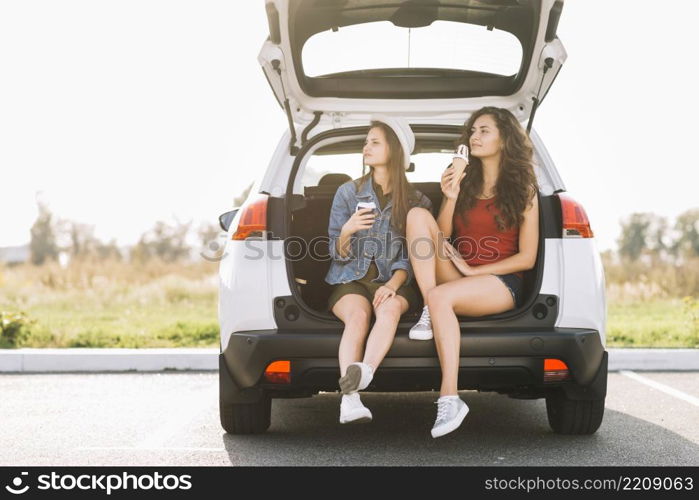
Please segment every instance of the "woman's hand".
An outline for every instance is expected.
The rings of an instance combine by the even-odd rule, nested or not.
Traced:
[[[396,296],[396,291],[395,291],[387,285],[383,285],[376,290],[372,304],[375,309],[379,307],[383,303],[390,298]]]
[[[462,173],[457,182],[455,178],[457,170],[453,164],[446,169],[442,175],[440,184],[442,192],[448,199],[457,199],[460,189],[460,184],[466,174]],[[462,162],[465,164],[464,160],[456,158],[453,163]],[[458,172],[462,172],[462,168],[458,168]]]
[[[457,269],[462,275],[467,276],[471,276],[475,274],[474,268],[468,265],[458,251],[445,239],[443,239],[443,249],[445,254],[453,263]]]
[[[375,220],[375,215],[371,208],[361,208],[354,213],[346,223],[342,226],[342,232],[349,236],[361,230],[371,228]]]

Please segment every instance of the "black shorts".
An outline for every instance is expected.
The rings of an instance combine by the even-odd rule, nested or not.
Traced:
[[[499,275],[495,274],[495,276],[501,280],[507,287],[512,295],[516,308],[521,304],[521,299],[523,279],[518,276],[514,273]]]
[[[372,304],[376,290],[386,283],[374,282],[373,280],[379,276],[379,272],[375,262],[372,260],[365,276],[357,280],[332,286],[331,294],[328,300],[328,309],[331,313],[334,306],[344,295],[353,294],[362,295]],[[404,297],[408,303],[409,307],[408,311],[413,311],[421,299],[411,284],[401,286],[395,294]]]

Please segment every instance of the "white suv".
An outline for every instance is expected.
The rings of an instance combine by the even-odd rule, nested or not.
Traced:
[[[394,0],[266,0],[270,34],[259,55],[260,64],[290,125],[244,205],[219,218],[228,238],[220,265],[220,414],[222,427],[229,433],[260,433],[269,427],[272,398],[309,397],[321,391],[338,391],[338,348],[344,325],[326,308],[330,287],[324,280],[330,264],[327,228],[333,196],[339,185],[362,174],[361,151],[372,113],[400,115],[409,121],[417,139],[408,180],[431,199],[436,213],[442,200],[439,179],[464,123],[472,112],[486,105],[508,108],[527,128],[567,56],[556,32],[563,0],[453,0],[447,3]],[[540,236],[536,266],[525,274],[522,306],[498,315],[459,318],[462,331],[459,390],[495,391],[516,398],[545,398],[550,426],[561,434],[592,434],[599,428],[603,417],[607,375],[605,282],[602,264],[585,211],[569,195],[541,139],[531,130],[539,186]],[[402,316],[395,341],[368,389],[375,391],[438,390],[440,380],[439,362],[433,342],[410,341],[408,331],[418,318],[421,307]],[[410,43],[409,59],[380,59],[385,51]],[[374,40],[371,51],[359,45],[369,37]],[[436,41],[428,47],[430,33]]]

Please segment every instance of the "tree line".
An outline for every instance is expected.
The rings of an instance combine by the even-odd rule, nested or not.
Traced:
[[[63,219],[57,219],[44,203],[40,203],[38,216],[32,227],[29,247],[31,264],[41,265],[48,261],[57,260],[63,251],[70,259],[83,259],[87,258],[123,260],[127,257],[118,246],[115,239],[105,242],[98,239],[94,234],[95,226]],[[172,262],[189,257],[191,250],[186,238],[192,229],[192,222],[184,223],[176,220],[173,222],[157,221],[152,228],[142,234],[137,243],[128,248],[128,257],[130,261],[144,262],[152,258],[158,258],[165,261]],[[196,232],[203,245],[216,238],[220,230],[215,224],[202,224]]]
[[[649,262],[682,263],[688,259],[699,258],[699,207],[681,213],[672,224],[667,217],[648,212],[633,213],[621,219],[617,254],[621,259],[633,261],[644,260]],[[72,258],[92,257],[100,259],[114,258],[119,260],[124,258],[114,239],[105,244],[94,236],[94,226],[65,220],[57,220],[45,204],[39,202],[39,214],[31,229],[30,258],[33,264],[40,265],[47,260],[57,259],[60,252],[64,251]],[[130,248],[129,257],[132,261],[143,262],[156,257],[166,261],[175,261],[189,256],[191,249],[186,242],[187,236],[192,229],[191,223],[157,221],[151,229],[142,235],[137,243]],[[203,247],[214,240],[221,231],[217,224],[201,224],[197,230],[197,235]],[[233,206],[240,206],[247,197],[252,186],[248,186],[246,190],[234,199]]]
[[[619,238],[617,240],[619,256],[624,259],[633,260],[643,259],[655,262],[682,263],[688,259],[699,257],[699,208],[695,208],[686,211],[679,215],[672,225],[667,217],[648,212],[634,213],[622,219]]]
[[[58,260],[59,254],[64,251],[71,259],[80,259],[89,258],[122,260],[126,258],[116,243],[115,238],[108,242],[102,242],[94,234],[94,226],[63,219],[57,219],[44,202],[38,200],[38,216],[30,230],[30,262],[35,265],[40,265],[50,260]],[[143,263],[154,257],[169,263],[190,257],[191,249],[187,242],[187,237],[192,229],[192,223],[176,221],[172,223],[157,221],[151,229],[141,235],[137,243],[128,248],[129,261]],[[203,223],[195,230],[202,246],[208,245],[216,239],[221,231],[219,225],[212,223]],[[239,207],[244,203],[252,187],[251,183],[242,193],[233,199],[233,207]]]

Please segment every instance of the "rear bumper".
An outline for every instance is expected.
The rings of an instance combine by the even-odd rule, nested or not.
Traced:
[[[581,394],[580,399],[599,396],[601,391],[606,393],[606,354],[597,331],[589,329],[560,328],[526,329],[488,328],[487,331],[466,329],[462,331],[460,358],[459,389],[487,390],[535,396],[544,390],[559,387]],[[277,330],[260,330],[233,333],[220,360],[222,375],[229,378],[234,391],[247,392],[265,389],[279,396],[311,394],[318,391],[334,391],[338,389],[339,368],[337,356],[342,330],[315,331],[311,333]],[[413,341],[408,338],[407,330],[398,332],[392,346],[368,390],[378,391],[402,391],[439,389],[441,375],[434,341]],[[543,361],[546,357],[560,359],[568,365],[571,376],[569,381],[550,384],[543,382]],[[291,384],[269,384],[262,375],[269,363],[278,360],[291,360]],[[601,369],[604,369],[604,388],[599,380]],[[583,390],[595,384],[598,388],[591,392]]]

